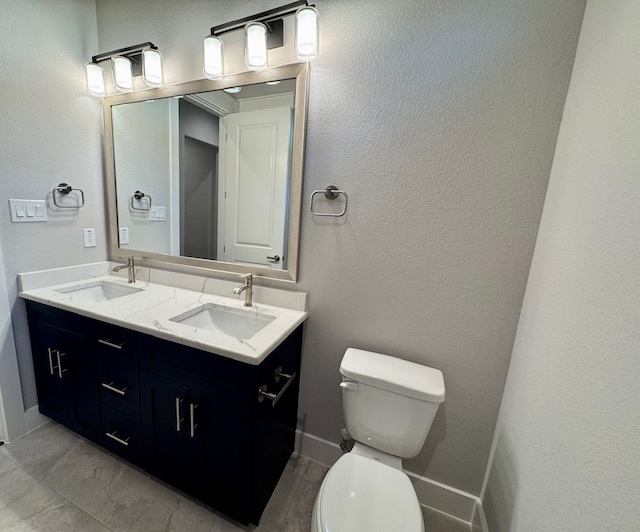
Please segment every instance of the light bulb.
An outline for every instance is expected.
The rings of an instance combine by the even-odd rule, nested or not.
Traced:
[[[267,47],[266,43],[267,29],[264,24],[257,22],[251,22],[246,25],[246,38],[245,51],[246,67],[251,70],[262,70],[268,68],[267,59]]]
[[[88,63],[85,65],[86,73],[86,77],[87,89],[89,93],[95,96],[101,97],[105,96],[106,91],[105,90],[104,71],[97,63]]]
[[[120,92],[126,93],[133,91],[133,79],[131,66],[131,62],[128,58],[120,56],[112,57],[113,76],[115,88]]]
[[[150,87],[156,88],[163,86],[163,70],[162,55],[156,50],[151,49],[143,51],[143,81]]]
[[[317,57],[318,53],[318,11],[312,7],[302,7],[296,12],[295,51],[297,58],[305,61],[309,61]]]
[[[223,78],[224,74],[223,53],[223,48],[222,41],[217,36],[209,35],[204,40],[204,74],[208,79],[215,80]]]

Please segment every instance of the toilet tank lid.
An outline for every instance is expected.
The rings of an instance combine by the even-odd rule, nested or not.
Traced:
[[[440,403],[444,401],[445,395],[444,379],[441,371],[436,369],[383,354],[352,348],[348,348],[342,360],[340,371],[342,375],[352,380],[414,398]]]

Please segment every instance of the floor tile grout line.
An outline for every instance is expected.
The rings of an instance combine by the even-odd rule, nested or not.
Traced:
[[[111,532],[117,532],[99,519],[90,512],[86,510],[52,486],[48,484],[45,480],[41,479],[14,460],[11,456],[5,455],[5,456],[25,473],[39,484],[46,487],[68,502],[70,504],[99,523]]]

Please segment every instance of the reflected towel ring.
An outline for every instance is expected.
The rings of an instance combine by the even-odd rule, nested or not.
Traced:
[[[61,183],[53,189],[52,193],[54,205],[59,208],[67,209],[71,208],[76,209],[80,208],[84,206],[85,202],[84,192],[80,189],[74,188],[66,183]],[[67,195],[73,191],[76,191],[80,193],[80,203],[76,205],[65,205],[59,204],[56,200],[56,193]]]
[[[332,185],[331,185],[322,190],[316,190],[311,193],[310,200],[310,209],[312,214],[316,216],[339,217],[343,216],[346,213],[348,201],[348,196],[345,192]],[[338,213],[323,213],[314,211],[313,207],[314,197],[315,195],[320,193],[324,194],[325,198],[329,200],[333,200],[337,198],[341,195],[344,196],[345,203],[342,212]]]
[[[136,191],[132,196],[130,202],[132,210],[143,211],[147,212],[151,210],[152,204],[152,198],[148,195],[145,194],[140,191]],[[135,207],[134,204],[134,199],[140,202],[144,198],[148,199],[148,208],[141,207],[143,208]]]

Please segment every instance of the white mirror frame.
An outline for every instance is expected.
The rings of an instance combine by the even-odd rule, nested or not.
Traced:
[[[206,79],[153,89],[139,91],[105,97],[103,102],[106,191],[109,222],[110,254],[112,259],[124,259],[132,257],[146,261],[184,266],[188,268],[203,268],[214,271],[243,274],[251,273],[261,277],[286,281],[297,281],[299,258],[300,219],[301,218],[303,173],[309,78],[309,67],[307,62],[268,69],[264,71],[235,74],[216,81]],[[158,253],[132,249],[123,249],[119,247],[115,165],[113,136],[112,107],[116,105],[224,89],[230,87],[255,84],[291,78],[296,78],[296,84],[291,163],[287,251],[287,270],[279,270],[258,266],[249,266],[226,262]]]

